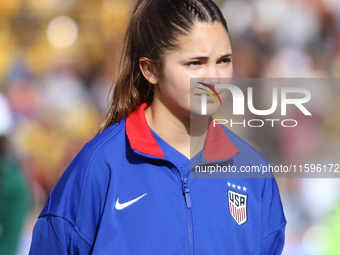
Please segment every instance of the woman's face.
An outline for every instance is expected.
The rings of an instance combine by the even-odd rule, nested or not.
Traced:
[[[201,99],[202,95],[207,93],[197,87],[203,88],[214,94],[210,89],[195,82],[199,81],[211,85],[219,83],[221,78],[231,78],[233,69],[232,64],[232,51],[229,36],[225,28],[219,22],[209,23],[197,22],[190,34],[180,37],[178,43],[178,47],[174,50],[166,54],[164,60],[164,70],[162,78],[156,85],[160,87],[155,89],[154,99],[158,100],[174,113],[190,119],[190,112],[200,116],[201,110]],[[217,110],[220,104],[215,105],[211,97],[207,94],[207,115],[213,115]],[[215,89],[223,101],[227,93],[227,89]],[[196,78],[194,83],[190,78]],[[219,102],[216,96],[216,102]]]

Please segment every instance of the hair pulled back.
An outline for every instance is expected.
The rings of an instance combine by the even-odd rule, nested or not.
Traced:
[[[189,34],[194,26],[195,22],[206,22],[210,23],[217,22],[221,23],[229,34],[226,21],[217,5],[212,0],[138,0],[132,14],[123,42],[116,81],[112,86],[111,90],[114,89],[108,111],[105,119],[97,133],[98,134],[114,123],[118,122],[127,116],[145,102],[152,101],[153,97],[153,87],[142,74],[139,65],[139,60],[143,57],[149,59],[151,64],[156,68],[158,74],[161,76],[163,72],[164,59],[164,55],[177,47],[177,39],[181,36]]]

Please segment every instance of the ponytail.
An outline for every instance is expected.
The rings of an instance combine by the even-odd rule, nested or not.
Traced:
[[[120,121],[138,108],[144,102],[152,101],[153,97],[153,87],[143,75],[139,67],[139,59],[145,56],[156,69],[157,73],[161,76],[163,72],[164,60],[165,54],[177,47],[177,37],[188,34],[192,29],[195,22],[219,22],[228,30],[226,22],[221,12],[214,2],[210,0],[138,0],[134,9],[125,35],[123,40],[116,82],[111,86],[110,93],[113,88],[113,94],[110,102],[108,111],[104,121],[98,130],[97,135],[113,124]]]

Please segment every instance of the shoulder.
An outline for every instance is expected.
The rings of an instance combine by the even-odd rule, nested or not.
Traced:
[[[126,118],[125,118],[119,122],[113,124],[107,128],[102,132],[86,143],[76,156],[71,164],[81,165],[86,170],[92,169],[102,161],[108,158],[112,158],[112,156],[116,150],[121,150],[126,144],[126,137],[125,126]]]
[[[125,137],[126,117],[119,122],[113,124],[107,128],[102,132],[91,140],[85,144],[85,145],[80,153],[82,153],[88,155],[94,155],[104,150],[107,146],[111,146],[113,145],[117,146],[121,145],[120,144],[116,142],[120,142],[125,139]]]
[[[112,155],[114,155],[115,151],[120,150],[125,146],[126,135],[125,134],[125,124],[126,118],[117,123],[113,124],[106,129],[101,133],[86,143],[76,156],[68,167],[65,171],[62,177],[59,182],[65,181],[65,179],[69,178],[73,175],[77,175],[77,179],[79,182],[83,182],[88,178],[88,175],[97,175],[103,174],[103,165],[107,159],[112,159]]]
[[[116,151],[121,151],[125,144],[125,118],[120,122],[112,125],[84,145],[84,146],[66,169],[55,187],[51,192],[45,207],[40,216],[51,215],[67,218],[70,222],[74,223],[76,219],[80,208],[84,206],[92,207],[95,203],[97,208],[102,208],[102,204],[105,199],[106,193],[110,183],[111,175],[110,161],[113,158],[119,159],[119,157],[113,157]]]

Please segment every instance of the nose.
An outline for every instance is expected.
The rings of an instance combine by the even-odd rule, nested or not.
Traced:
[[[207,65],[207,69],[205,73],[205,75],[202,82],[213,86],[220,83],[219,73],[216,64],[212,64],[214,65]]]

